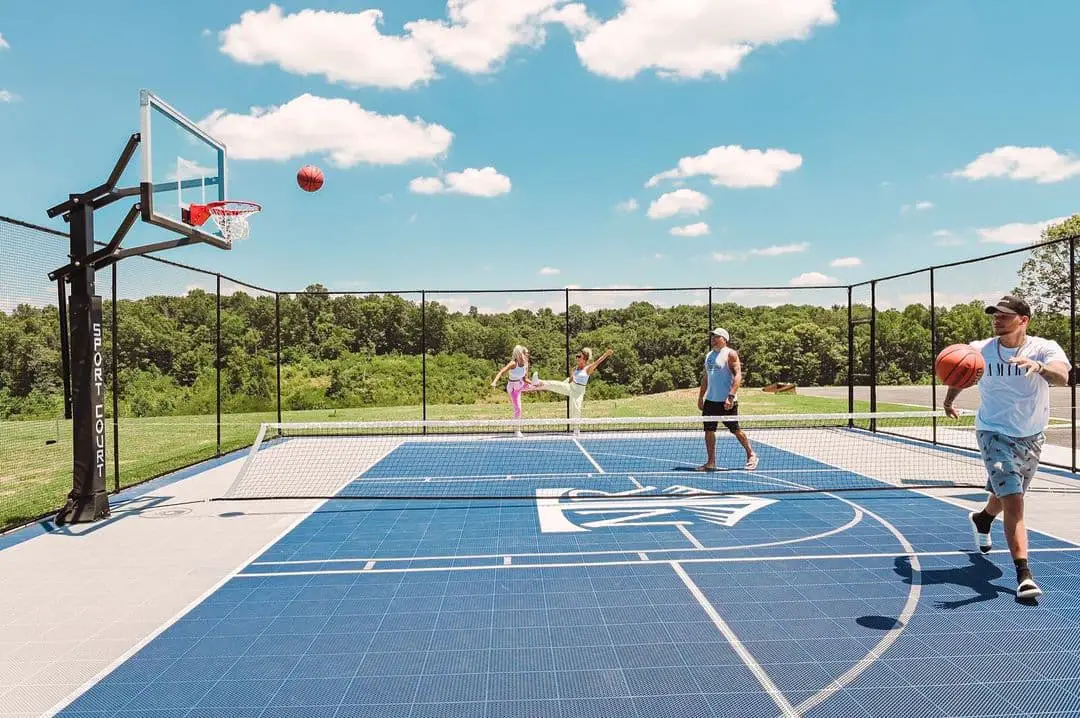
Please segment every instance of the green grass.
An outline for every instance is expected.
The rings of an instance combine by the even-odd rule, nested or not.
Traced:
[[[60,420],[0,422],[0,530],[30,521],[61,507],[71,486],[72,464],[71,421]],[[149,418],[121,418],[118,422],[120,441],[120,487],[127,487],[218,455],[218,429],[214,415]],[[585,400],[586,417],[697,416],[696,389],[614,400]],[[745,389],[740,394],[740,413],[746,415],[789,413],[805,414],[847,412],[847,399],[818,398],[794,394],[766,394],[759,390]],[[283,422],[416,420],[421,419],[421,406],[403,406],[329,410],[283,411]],[[261,423],[277,421],[276,412],[222,415],[220,430],[220,451],[224,453],[252,445]],[[508,400],[468,405],[428,405],[427,418],[436,420],[513,418]],[[526,398],[523,418],[565,418],[564,401],[536,401]],[[107,486],[111,493],[115,488],[113,426],[110,419],[106,424]],[[909,411],[913,407],[882,403],[877,411]],[[855,401],[855,411],[869,411],[868,402]]]

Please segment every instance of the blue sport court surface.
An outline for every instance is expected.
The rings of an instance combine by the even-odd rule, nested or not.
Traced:
[[[981,494],[968,488],[950,496],[908,489],[870,490],[874,478],[761,441],[757,470],[705,473],[680,470],[704,459],[699,433],[689,445],[586,435],[511,442],[400,440],[339,492],[350,495],[365,487],[418,498],[329,499],[301,515],[284,534],[217,588],[63,707],[58,715],[73,717],[364,717],[821,716],[1080,716],[1080,555],[1077,544],[1036,531],[1030,533],[1031,566],[1045,594],[1036,604],[1016,601],[1014,570],[998,520],[991,554],[975,552],[967,515]],[[238,523],[251,511],[273,511],[274,502],[216,504]],[[834,486],[869,490],[772,493],[767,488]],[[740,460],[740,448],[721,431],[719,454]],[[509,498],[444,498],[460,492],[505,492]],[[681,451],[685,466],[673,466],[670,457]]]

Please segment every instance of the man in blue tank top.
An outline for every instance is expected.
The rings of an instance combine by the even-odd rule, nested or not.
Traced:
[[[728,346],[729,334],[724,328],[714,328],[710,334],[712,350],[706,355],[697,405],[703,416],[734,416],[738,414],[738,403],[737,392],[742,380],[740,359],[736,351]],[[757,467],[758,459],[737,420],[723,422],[726,429],[734,435],[746,452],[745,470],[752,471]],[[698,469],[704,471],[716,470],[715,450],[717,421],[705,421],[704,426],[707,461]]]

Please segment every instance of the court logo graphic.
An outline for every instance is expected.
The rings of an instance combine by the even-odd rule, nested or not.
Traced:
[[[728,527],[732,527],[748,515],[775,502],[775,499],[747,496],[718,494],[676,484],[659,491],[650,486],[615,492],[586,489],[564,488],[538,488],[536,492],[540,528],[543,533],[587,532],[597,528],[647,526],[691,526],[698,522]]]

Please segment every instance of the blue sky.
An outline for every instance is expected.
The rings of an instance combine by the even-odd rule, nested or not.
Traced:
[[[1080,211],[1080,94],[1069,91],[1080,79],[1074,46],[1080,3],[1062,0],[1019,5],[1001,0],[870,2],[815,0],[585,0],[455,0],[451,5],[433,0],[262,3],[196,0],[177,5],[117,0],[94,7],[64,1],[6,4],[0,15],[0,128],[6,139],[0,185],[0,213],[51,225],[44,208],[102,180],[138,122],[138,89],[149,87],[230,145],[230,195],[263,202],[265,210],[252,221],[252,237],[226,253],[204,247],[180,249],[168,256],[277,289],[298,289],[316,281],[335,289],[729,286],[855,281],[1012,248],[1033,238],[1047,221]],[[998,262],[993,271],[958,271],[941,291],[998,295],[1011,280],[1014,265]],[[325,188],[311,195],[296,188],[295,172],[308,163],[326,172]],[[99,233],[111,233],[127,204],[99,214]],[[160,229],[140,226],[128,244],[163,239]]]

